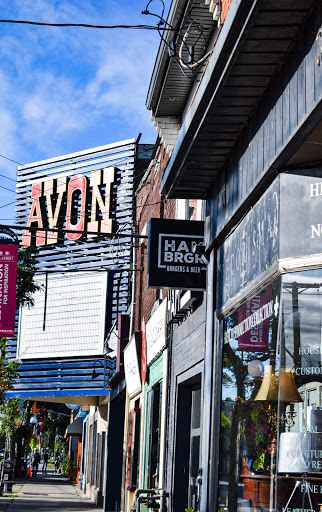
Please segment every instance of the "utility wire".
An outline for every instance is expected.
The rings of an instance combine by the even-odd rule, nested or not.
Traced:
[[[0,175],[0,176],[5,178],[6,179],[13,181],[16,183],[16,180],[5,175],[1,174]],[[1,158],[1,154],[0,156]]]
[[[5,207],[13,204],[17,202],[15,201],[13,201],[4,205],[0,206],[0,208],[4,208]]]
[[[41,26],[62,27],[78,27],[85,28],[108,29],[127,29],[146,30],[150,30],[157,31],[159,27],[148,25],[104,25],[100,25],[80,23],[55,23],[41,22],[25,20],[12,20],[0,19],[0,23],[26,24],[31,25]]]
[[[116,237],[119,238],[139,238],[137,239],[146,238],[149,236],[130,234],[132,233],[109,233],[99,232],[99,233],[92,231],[81,230],[61,229],[50,228],[38,227],[27,226],[13,225],[6,225],[0,227],[5,227],[10,229],[23,230],[28,230],[32,232],[42,231],[47,232],[55,232],[60,233],[58,232],[69,233],[76,233],[84,235],[92,235],[105,237],[110,238]]]
[[[19,165],[24,165],[22,164],[21,163],[14,160],[8,157],[1,154],[0,153],[0,157],[1,157],[14,163],[17,163]]]
[[[13,193],[16,193],[16,191],[8,188],[1,185],[0,184],[0,188],[4,189]]]

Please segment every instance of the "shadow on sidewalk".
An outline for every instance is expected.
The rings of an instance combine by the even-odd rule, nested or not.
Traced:
[[[70,483],[72,486],[77,484],[74,482],[70,482],[68,477],[65,477],[61,474],[55,474],[53,470],[48,470],[46,474],[42,474],[39,470],[36,477],[31,477],[17,478],[15,484],[24,484],[29,483],[27,484],[44,485],[42,484],[51,485],[66,485]]]

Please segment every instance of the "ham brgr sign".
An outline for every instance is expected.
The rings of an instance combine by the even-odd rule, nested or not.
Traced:
[[[206,270],[208,262],[204,255],[197,250],[201,246],[203,246],[204,236],[204,223],[200,221],[189,221],[152,218],[149,224],[148,278],[148,288],[159,288],[189,290],[205,290],[206,286]]]
[[[14,233],[9,230],[4,228],[0,228],[0,336],[6,337],[10,337],[14,336],[15,330],[16,293],[17,277],[17,270],[18,248],[17,241]]]

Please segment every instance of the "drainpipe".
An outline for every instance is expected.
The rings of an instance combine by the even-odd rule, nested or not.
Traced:
[[[136,489],[134,498],[133,505],[131,512],[140,512],[141,508],[141,503],[146,503],[152,499],[156,499],[160,501],[160,512],[165,512],[166,499],[168,494],[165,490],[161,489]],[[142,494],[148,494],[148,496],[142,496]]]
[[[139,511],[140,509],[141,494],[150,494],[152,495],[156,493],[156,489],[136,489],[133,502],[132,512]]]
[[[132,239],[133,249],[133,263],[132,282],[132,296],[130,312],[130,317],[131,319],[130,322],[129,339],[130,341],[134,331],[134,315],[135,297],[136,275],[136,253],[135,240]],[[135,142],[135,153],[137,153],[138,148],[138,144],[141,138],[142,134],[140,132]],[[136,177],[134,172],[134,174],[134,184]],[[134,216],[134,211],[133,213],[133,218]]]
[[[133,246],[133,264],[132,281],[132,290],[131,295],[132,295],[131,299],[130,318],[130,323],[129,340],[131,340],[134,330],[134,315],[135,299],[136,279],[136,270],[135,272],[136,266],[136,249],[135,242],[132,242]]]
[[[199,512],[211,512],[215,509],[216,505],[212,503],[208,502],[208,497],[209,487],[215,483],[209,481],[209,477],[213,472],[213,466],[215,462],[212,458],[210,450],[211,444],[211,436],[212,398],[213,360],[214,338],[214,298],[216,290],[214,285],[215,281],[215,264],[214,249],[210,254],[210,260],[207,269],[207,291],[206,295],[207,299],[206,308],[206,323],[204,367],[203,400],[203,410],[202,427],[203,433],[202,440],[201,459],[202,469],[203,473]],[[210,219],[206,219],[205,226],[205,231],[210,230],[206,223]]]

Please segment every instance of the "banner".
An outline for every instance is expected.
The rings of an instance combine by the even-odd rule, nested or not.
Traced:
[[[269,319],[272,307],[271,297],[272,293],[271,286],[268,286],[263,294],[254,297],[244,305],[239,308],[238,313],[238,325],[245,323],[245,319],[259,317],[260,322],[253,322],[248,330],[245,328],[245,333],[238,336],[238,346],[239,350],[259,352],[268,352]]]
[[[17,275],[17,269],[18,247],[14,244],[1,244],[0,247],[0,336],[10,337],[14,336],[15,330],[16,293]]]
[[[147,364],[147,346],[146,331],[146,327],[145,320],[143,317],[141,322],[142,338],[142,345],[141,366],[141,375],[142,381],[144,384],[146,380]]]

